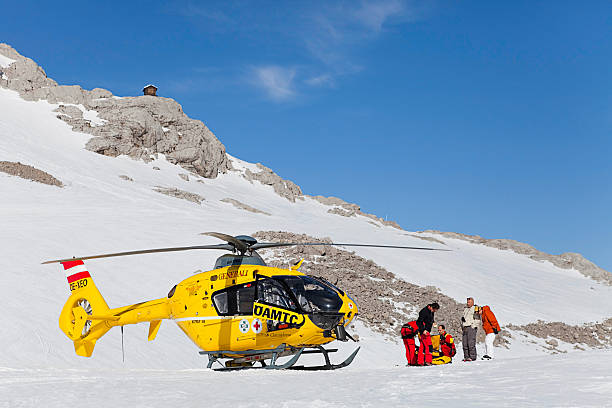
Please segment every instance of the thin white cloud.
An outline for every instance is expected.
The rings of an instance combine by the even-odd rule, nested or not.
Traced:
[[[311,86],[318,86],[320,87],[325,86],[334,87],[335,83],[334,79],[332,75],[328,73],[326,73],[309,78],[304,81],[307,84]]]
[[[337,76],[359,72],[362,68],[353,61],[352,54],[365,43],[373,41],[378,37],[386,26],[405,21],[413,16],[405,0],[364,0],[345,3],[329,3],[325,8],[317,8],[309,17],[305,29],[300,33],[306,48],[311,55],[326,65]]]
[[[366,62],[360,58],[359,51],[366,44],[371,43],[390,32],[395,25],[415,20],[422,12],[411,0],[327,0],[311,3],[297,3],[292,6],[280,5],[272,12],[270,8],[248,8],[248,13],[244,12],[244,3],[237,4],[231,2],[212,5],[187,0],[187,4],[180,10],[183,15],[202,20],[202,28],[213,35],[225,35],[230,31],[246,38],[259,34],[273,38],[284,47],[291,50],[292,60],[282,61],[277,65],[261,62],[247,69],[247,82],[263,91],[269,99],[278,102],[288,101],[299,96],[305,88],[326,87],[335,89],[343,76],[353,75],[367,68]],[[244,78],[240,73],[237,80],[244,84]]]
[[[385,22],[395,17],[404,17],[407,13],[407,8],[405,2],[398,0],[389,0],[387,1],[362,1],[361,6],[353,12],[353,16],[357,22],[361,23],[366,27],[376,32],[381,31]]]
[[[278,66],[262,66],[254,70],[257,86],[264,90],[268,97],[276,101],[285,101],[293,98],[297,95],[296,86],[323,87],[334,88],[339,77],[359,72],[364,68],[355,62],[352,53],[366,42],[375,40],[381,33],[385,26],[405,19],[409,11],[405,0],[362,0],[361,2],[329,3],[324,7],[317,8],[305,17],[300,18],[300,24],[291,29],[303,43],[307,51],[317,62],[311,66],[303,67],[298,73],[295,68],[285,68]],[[323,71],[322,75],[313,73],[317,71]]]
[[[237,24],[234,20],[221,10],[212,8],[205,5],[193,4],[189,2],[182,7],[177,8],[175,12],[186,17],[199,18],[203,19],[209,22],[213,22],[221,26],[232,25]]]
[[[284,101],[292,99],[296,94],[294,79],[296,74],[296,68],[286,68],[274,65],[262,66],[252,68],[250,73],[251,77],[249,82],[255,86],[263,90],[270,99],[277,101]]]

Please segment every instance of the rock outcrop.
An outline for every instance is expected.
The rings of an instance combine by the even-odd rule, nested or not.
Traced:
[[[167,187],[157,186],[153,189],[155,191],[168,196],[177,198],[200,204],[205,200],[205,198],[197,194],[189,192],[175,188]]]
[[[0,172],[15,176],[40,183],[59,187],[63,187],[62,182],[48,173],[38,169],[32,166],[23,164],[19,162],[0,161]]]
[[[83,132],[95,136],[85,145],[88,150],[110,156],[127,155],[133,158],[148,160],[153,154],[164,154],[168,160],[204,177],[211,178],[227,171],[231,166],[225,152],[225,147],[201,121],[191,119],[185,115],[180,105],[175,101],[168,98],[150,96],[126,97],[122,98],[114,97],[111,92],[98,88],[89,91],[75,85],[59,85],[53,80],[47,77],[46,72],[32,60],[22,56],[7,44],[0,44],[0,54],[16,61],[2,69],[0,86],[17,91],[26,101],[44,100],[57,105],[58,118],[68,123],[76,131]]]
[[[555,349],[558,344],[553,338],[571,344],[580,344],[596,348],[612,346],[612,317],[599,323],[591,323],[580,325],[571,325],[561,322],[548,322],[540,321],[521,326],[515,325],[507,325],[507,328],[526,332],[536,337],[544,339],[551,338],[547,343]]]
[[[390,226],[394,228],[402,230],[400,225],[393,221],[389,221],[375,215],[367,213],[361,211],[361,209],[357,204],[349,203],[337,197],[326,197],[318,195],[319,196],[310,196],[315,200],[325,205],[334,207],[328,210],[328,213],[334,214],[346,217],[350,217],[360,215],[373,220],[383,225]]]
[[[235,199],[229,198],[225,198],[221,200],[220,201],[231,204],[232,205],[236,208],[250,212],[264,215],[271,216],[271,214],[267,212],[258,209],[241,202]]]
[[[245,178],[250,181],[258,181],[262,184],[271,186],[277,194],[288,199],[289,201],[294,202],[298,199],[303,199],[302,191],[296,184],[288,180],[283,179],[270,169],[258,162],[256,165],[260,171],[258,172],[253,172],[247,168],[244,173]]]

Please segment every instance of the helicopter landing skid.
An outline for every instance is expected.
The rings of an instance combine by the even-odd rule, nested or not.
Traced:
[[[359,347],[346,359],[342,363],[338,364],[331,364],[329,356],[329,352],[336,352],[338,349],[326,349],[322,346],[318,346],[313,350],[306,350],[301,354],[323,354],[325,361],[325,365],[315,366],[294,366],[288,367],[288,369],[295,370],[305,370],[309,371],[328,370],[334,370],[338,369],[343,368],[351,364],[361,347]]]
[[[305,348],[298,349],[297,352],[293,349],[287,350],[284,344],[274,349],[264,350],[250,350],[242,351],[246,356],[229,360],[220,368],[213,368],[214,371],[235,371],[245,369],[287,369],[294,365],[300,357]],[[219,359],[228,357],[225,355],[233,352],[214,352],[200,351],[200,354],[206,354],[209,358],[207,368],[211,369],[215,361],[223,365]],[[283,364],[276,363],[278,357],[288,356],[289,355],[294,355],[290,360]],[[266,365],[265,359],[271,359],[270,363]],[[257,361],[262,365],[259,367],[254,366]]]
[[[287,369],[298,370],[307,370],[311,371],[318,370],[333,370],[345,367],[351,364],[360,349],[359,347],[344,361],[339,364],[331,364],[329,357],[329,353],[339,351],[336,349],[326,349],[322,346],[318,346],[313,350],[298,349],[295,353],[292,358],[283,364],[276,363],[278,357],[291,355],[292,351],[285,349],[284,344],[275,349],[254,351],[256,350],[243,351],[248,356],[228,361],[225,365],[219,368],[211,368],[215,362],[222,364],[219,359],[224,357],[224,352],[212,352],[200,351],[200,354],[206,354],[209,358],[207,368],[217,371],[234,371],[246,369],[258,369],[281,370]],[[323,354],[325,359],[325,365],[317,366],[294,366],[302,354]],[[267,365],[263,359],[271,358],[271,362]],[[257,367],[253,364],[259,362],[262,366]]]

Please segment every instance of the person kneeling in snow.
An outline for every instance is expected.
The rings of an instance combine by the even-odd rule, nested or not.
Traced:
[[[433,356],[432,365],[441,365],[445,364],[452,363],[452,358],[456,353],[456,349],[453,337],[445,331],[445,325],[439,325],[438,330],[439,334],[431,337],[433,350]]]
[[[456,353],[456,349],[454,339],[450,334],[445,331],[445,325],[439,325],[438,330],[440,337],[440,349],[442,356],[450,357],[454,357]]]
[[[500,326],[489,306],[484,306],[481,310],[481,315],[482,327],[486,334],[485,339],[485,347],[486,351],[484,356],[482,358],[483,360],[487,359],[488,361],[494,357],[494,350],[493,345],[495,337],[501,330]]]
[[[417,357],[416,352],[415,337],[418,332],[418,327],[415,321],[410,321],[402,326],[401,330],[401,334],[406,350],[407,364],[411,366],[417,364]]]

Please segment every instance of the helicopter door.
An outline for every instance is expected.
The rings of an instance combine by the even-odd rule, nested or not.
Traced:
[[[242,349],[249,349],[255,347],[256,334],[259,332],[252,330],[251,323],[253,312],[253,306],[255,298],[256,284],[254,281],[246,284],[237,285],[220,290],[212,294],[212,298],[213,304],[219,316],[228,317],[216,320],[211,320],[211,326],[208,326],[211,333],[216,332],[217,343],[212,346],[220,350],[231,350],[238,346]]]
[[[281,282],[273,279],[266,279],[257,281],[257,298],[254,304],[254,315],[267,322],[267,332],[299,327],[305,320],[303,315],[298,312],[294,299]]]
[[[213,303],[219,316],[252,315],[253,313],[253,306],[255,294],[255,282],[244,284],[224,289],[213,294]]]
[[[296,310],[295,302],[293,300],[291,296],[282,283],[273,279],[264,279],[262,280],[258,280],[257,284],[257,302],[263,303],[282,308],[292,310]]]

